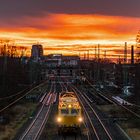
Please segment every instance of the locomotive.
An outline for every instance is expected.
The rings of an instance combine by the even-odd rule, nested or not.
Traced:
[[[82,114],[81,107],[77,98],[74,92],[62,92],[59,96],[58,113],[57,119],[58,129],[58,133],[60,134],[64,132],[80,132],[80,127],[83,121],[83,120]]]

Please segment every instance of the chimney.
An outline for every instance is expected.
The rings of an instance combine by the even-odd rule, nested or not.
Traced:
[[[132,44],[131,49],[131,64],[134,64],[134,46]]]

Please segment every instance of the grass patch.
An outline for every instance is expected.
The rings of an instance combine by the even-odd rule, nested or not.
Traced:
[[[31,116],[32,112],[35,110],[36,106],[36,104],[34,103],[26,103],[28,104],[17,105],[12,108],[10,112],[11,113],[13,114],[13,117],[10,117],[10,123],[6,125],[0,125],[0,140],[12,140],[15,136],[17,132],[19,129],[20,128],[22,127],[24,123],[28,120],[29,116]]]
[[[130,137],[135,140],[139,140],[140,136],[140,120],[138,119],[133,119],[129,120],[125,122],[121,122],[120,124],[121,126]]]
[[[110,117],[121,118],[130,118],[133,116],[125,110],[118,106],[112,105],[99,105],[98,108],[105,113]]]

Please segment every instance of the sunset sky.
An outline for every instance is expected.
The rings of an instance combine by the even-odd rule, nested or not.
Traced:
[[[128,42],[128,46],[135,45],[136,36],[140,28],[140,0],[1,0],[0,9],[0,40],[10,40],[10,42],[18,46],[25,46],[31,48],[32,44],[36,43],[40,43],[44,46],[45,54],[53,53],[76,54],[80,53],[83,54],[87,50],[94,54],[94,47],[100,44],[102,53],[107,49],[107,54],[112,55],[121,55],[123,51],[124,47],[124,42]]]

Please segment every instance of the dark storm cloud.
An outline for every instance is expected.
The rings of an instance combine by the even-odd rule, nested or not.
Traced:
[[[77,14],[101,14],[110,15],[125,16],[140,17],[140,7],[139,9],[140,4],[140,0],[0,0],[0,17],[1,19],[6,18],[15,18],[19,17],[19,21],[21,16],[43,16],[44,13],[58,13]]]

